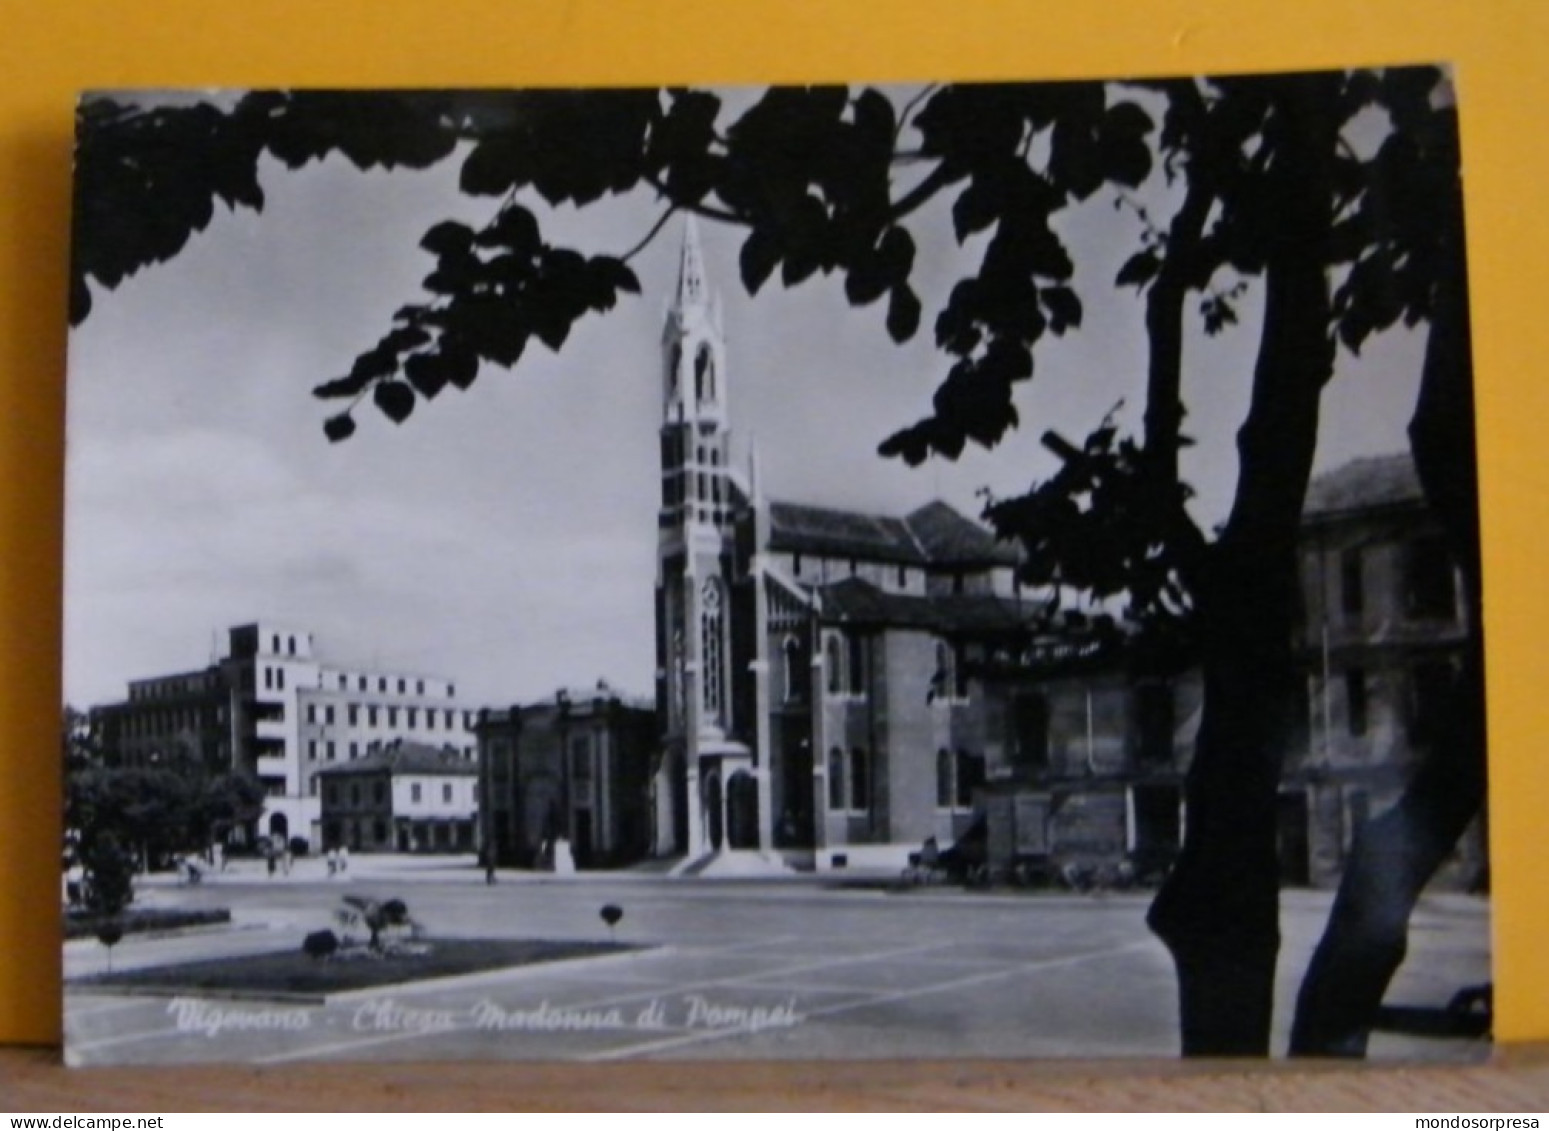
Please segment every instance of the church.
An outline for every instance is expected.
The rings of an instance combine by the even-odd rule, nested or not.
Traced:
[[[729,377],[719,300],[709,288],[693,219],[688,220],[677,285],[664,327],[656,604],[657,703],[663,734],[652,782],[653,852],[684,857],[689,868],[728,852],[760,854],[766,862],[820,869],[901,864],[931,836],[945,847],[967,830],[975,792],[984,782],[988,711],[970,692],[969,664],[1024,638],[1037,608],[1021,600],[1013,575],[1017,554],[982,527],[939,500],[900,517],[855,513],[764,498],[755,453],[745,476],[729,456]]]

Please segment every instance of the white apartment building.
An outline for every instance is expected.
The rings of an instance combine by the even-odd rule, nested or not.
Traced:
[[[210,770],[236,769],[254,773],[267,791],[264,813],[251,834],[276,838],[304,837],[313,851],[323,846],[319,770],[360,758],[399,739],[447,750],[474,765],[476,711],[457,697],[455,684],[444,676],[324,662],[315,654],[313,634],[297,627],[266,621],[230,628],[227,655],[203,670],[131,681],[127,701],[92,709],[91,720],[105,752],[123,764],[144,764],[193,754]]]

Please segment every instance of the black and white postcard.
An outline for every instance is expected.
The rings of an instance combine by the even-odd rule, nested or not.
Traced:
[[[66,1059],[72,1064],[474,1059],[535,1060],[1312,1056],[1468,1060],[1488,1053],[1492,1015],[1478,516],[1457,94],[1445,66],[1115,82],[630,90],[99,92],[79,103],[70,339],[62,879]]]

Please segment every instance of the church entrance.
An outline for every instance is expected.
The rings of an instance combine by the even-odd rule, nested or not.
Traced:
[[[757,782],[751,774],[744,770],[738,770],[729,777],[727,784],[727,835],[728,847],[735,849],[756,849],[758,845],[758,797]]]

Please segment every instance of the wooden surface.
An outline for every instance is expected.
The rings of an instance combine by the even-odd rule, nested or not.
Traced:
[[[427,1064],[314,1065],[277,1068],[131,1068],[66,1070],[55,1048],[0,1048],[0,1109],[22,1112],[353,1111],[628,1110],[958,1110],[1399,1111],[1434,1114],[1549,1110],[1549,1045],[1501,1050],[1490,1063],[1459,1067],[1382,1067],[1341,1064],[1262,1064],[1246,1068],[1218,1063],[907,1062],[826,1064],[659,1063],[601,1067],[565,1065]]]

